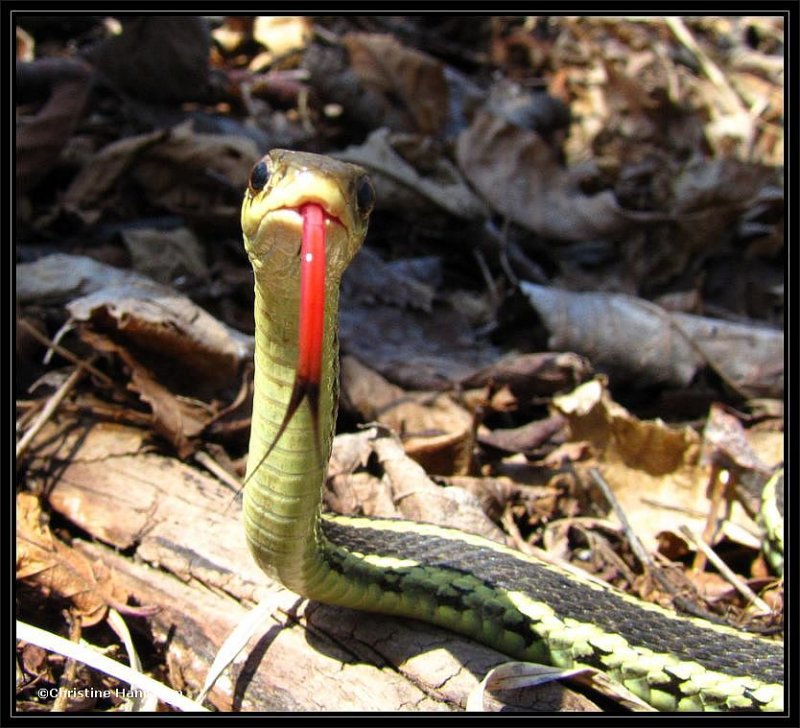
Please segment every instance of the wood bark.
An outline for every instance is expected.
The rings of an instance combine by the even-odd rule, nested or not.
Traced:
[[[32,461],[28,465],[28,486],[45,495],[51,508],[73,522],[95,540],[75,539],[74,547],[112,571],[117,595],[122,590],[136,604],[159,608],[150,619],[129,618],[164,646],[172,686],[196,696],[220,645],[251,607],[264,599],[271,600],[271,617],[219,679],[206,703],[219,711],[447,711],[463,709],[468,695],[492,667],[509,660],[503,654],[446,631],[411,620],[392,618],[309,602],[268,579],[251,560],[240,521],[240,502],[233,491],[200,469],[146,450],[146,435],[139,430],[115,424],[77,425],[73,423],[53,424],[38,438]],[[520,691],[502,692],[502,703],[490,699],[488,709],[592,710],[591,703],[554,683],[526,695]]]

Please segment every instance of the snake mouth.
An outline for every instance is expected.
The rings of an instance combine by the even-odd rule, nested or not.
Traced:
[[[288,205],[277,208],[275,211],[287,211],[295,214],[304,219],[304,209],[308,207],[316,207],[322,212],[325,222],[337,225],[347,231],[347,226],[340,216],[329,210],[324,200],[320,200],[312,198],[308,198],[295,205]]]

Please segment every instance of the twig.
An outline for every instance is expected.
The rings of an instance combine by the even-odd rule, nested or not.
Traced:
[[[746,599],[754,605],[765,614],[771,614],[772,611],[768,605],[749,588],[720,558],[706,543],[694,536],[688,527],[681,525],[678,530],[699,550],[703,552],[708,560],[716,567],[722,576]]]
[[[680,43],[695,56],[703,72],[706,76],[722,94],[729,107],[729,111],[736,113],[747,113],[738,95],[732,88],[719,68],[706,54],[696,42],[691,32],[680,17],[666,16],[665,22]]]
[[[48,348],[48,354],[53,351],[57,353],[65,359],[78,366],[82,366],[94,376],[105,384],[111,387],[117,386],[112,379],[87,362],[83,361],[76,355],[70,351],[44,335],[23,318],[19,318],[18,322],[28,333]]]
[[[622,526],[632,550],[642,564],[651,571],[655,569],[655,565],[652,558],[643,545],[630,524],[624,511],[619,504],[616,498],[601,473],[595,468],[590,468],[589,473],[598,487],[601,489],[606,500],[611,506]]]
[[[42,428],[52,415],[60,403],[83,375],[86,370],[83,363],[79,363],[70,375],[53,395],[49,399],[38,416],[16,445],[16,457],[18,465],[21,457],[25,452],[34,438]],[[97,356],[93,355],[90,360],[90,364]]]
[[[201,450],[194,453],[194,459],[202,465],[218,478],[222,482],[230,487],[234,492],[238,493],[241,488],[241,482],[236,478],[225,470],[220,464],[216,462],[210,454]]]
[[[702,539],[705,544],[710,544],[719,530],[722,520],[728,516],[730,507],[730,500],[726,497],[726,493],[729,480],[729,471],[713,463],[709,477],[710,505],[705,522]],[[698,549],[693,564],[693,569],[699,572],[704,571],[706,564],[706,555],[704,550]],[[725,511],[720,517],[720,508],[724,503]]]
[[[71,657],[66,660],[63,672],[59,680],[58,693],[51,708],[51,712],[56,713],[61,713],[66,712],[70,702],[70,694],[73,692],[77,674],[78,661]],[[76,643],[80,642],[82,631],[81,620],[67,613],[69,624],[69,637],[70,641]]]
[[[477,263],[489,293],[491,302],[496,305],[498,304],[499,298],[498,292],[487,263],[483,254],[479,248],[472,248],[473,256]]]

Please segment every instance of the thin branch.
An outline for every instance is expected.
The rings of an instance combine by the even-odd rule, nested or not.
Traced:
[[[753,604],[764,614],[772,614],[772,609],[741,580],[709,546],[700,539],[696,538],[689,528],[682,524],[679,529],[682,535],[688,539],[696,548],[704,553],[706,557],[718,570],[735,589],[747,600]]]
[[[55,411],[60,403],[73,388],[86,371],[83,363],[79,363],[73,371],[54,394],[51,396],[38,416],[16,445],[16,454],[17,464],[19,464],[19,460],[26,451],[32,441]],[[91,358],[90,362],[96,358],[96,354]]]

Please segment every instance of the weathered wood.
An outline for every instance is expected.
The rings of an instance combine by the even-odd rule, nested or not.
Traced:
[[[218,710],[335,711],[458,710],[489,669],[508,658],[490,649],[429,625],[310,603],[267,579],[250,558],[240,521],[240,505],[232,491],[208,475],[181,462],[143,450],[143,432],[119,425],[67,426],[52,426],[40,438],[35,461],[29,464],[29,484],[46,492],[51,507],[109,546],[79,542],[80,549],[115,570],[116,578],[138,604],[160,607],[147,623],[156,640],[168,640],[168,663],[174,685],[196,694],[221,643],[253,604],[268,598],[274,607],[271,620],[220,679],[208,699]],[[554,684],[516,703],[545,710],[592,709],[584,703],[563,702],[570,693]]]

